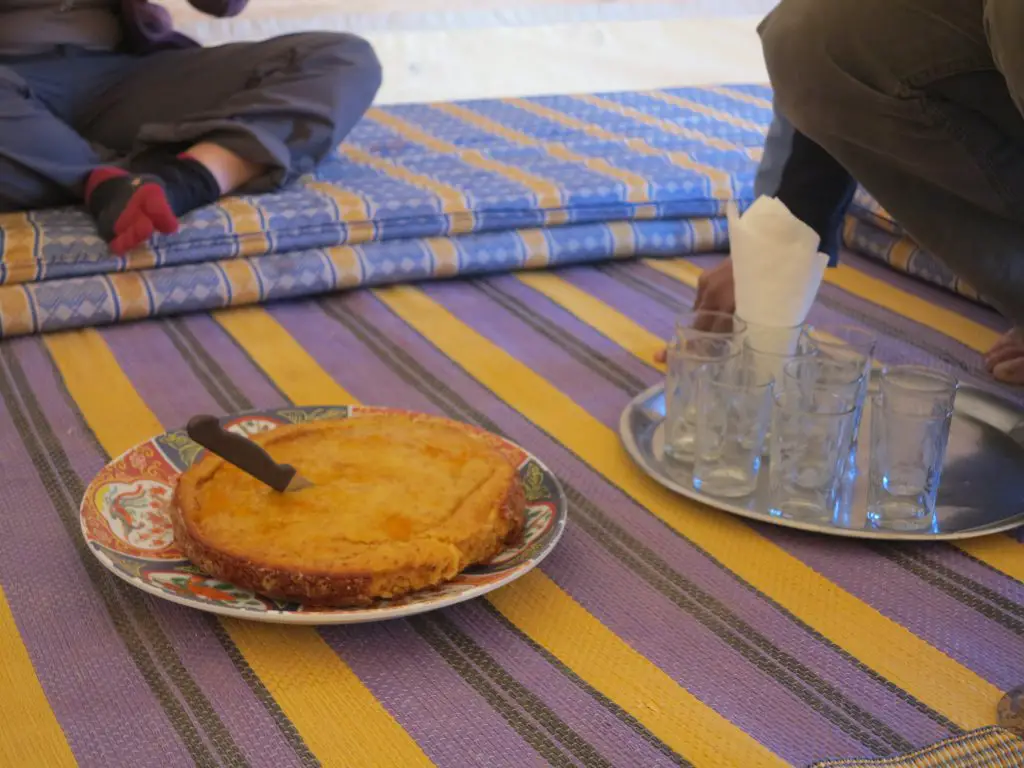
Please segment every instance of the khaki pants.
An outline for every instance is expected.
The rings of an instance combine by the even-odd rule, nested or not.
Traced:
[[[766,59],[779,113],[836,159],[923,245],[984,294],[1006,315],[1019,324],[1024,323],[1024,0],[783,0],[760,26]]]

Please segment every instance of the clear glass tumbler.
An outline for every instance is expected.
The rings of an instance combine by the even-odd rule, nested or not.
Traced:
[[[697,408],[697,375],[717,379],[727,379],[734,369],[735,363],[740,358],[740,349],[736,341],[722,336],[697,336],[686,339],[674,339],[668,348],[665,400],[664,453],[666,458],[688,463],[693,460],[696,438]]]
[[[843,496],[845,463],[849,454],[856,408],[847,392],[817,392],[813,398],[802,397],[796,392],[776,393],[772,417],[769,476],[772,514],[790,519],[820,522],[831,521],[837,516]]]
[[[844,365],[859,370],[864,377],[865,388],[871,372],[877,340],[875,334],[855,326],[808,326],[803,328],[799,346],[801,354],[811,354],[830,361],[837,365]]]
[[[864,381],[863,365],[855,365],[825,357],[812,355],[793,358],[783,365],[782,374],[777,390],[798,400],[802,408],[813,410],[834,406],[837,399],[844,403],[843,407],[859,409],[863,403]]]
[[[877,343],[876,334],[855,325],[813,325],[807,324],[802,331],[801,345],[813,347],[824,356],[833,357],[837,359],[846,359],[854,356],[869,363],[873,358]]]
[[[801,339],[805,326],[780,327],[764,326],[748,323],[744,341],[744,365],[772,378],[777,381],[781,380],[783,365],[795,357],[804,356],[811,353],[801,348]]]
[[[740,368],[735,375],[726,378],[707,375],[707,371],[697,374],[696,433],[693,479],[694,488],[710,495],[728,498],[740,498],[751,494],[756,490],[766,436],[771,418],[773,379],[748,368]]]
[[[951,425],[957,387],[956,379],[943,373],[915,366],[896,366],[883,371],[879,393],[872,401],[871,436],[871,453],[869,465],[868,518],[875,526],[898,530],[915,530],[930,527],[933,521],[937,496]]]
[[[944,372],[916,365],[893,365],[883,369],[879,383],[879,393],[886,402],[888,408],[902,413],[939,416],[952,411],[959,385],[956,378]]]
[[[811,352],[820,358],[831,361],[837,365],[849,366],[854,371],[859,370],[862,376],[860,389],[858,393],[858,408],[854,426],[850,455],[846,465],[846,471],[852,484],[857,474],[857,457],[860,427],[863,416],[864,404],[869,386],[873,367],[877,338],[873,333],[857,326],[847,325],[828,325],[826,326],[808,326],[804,329],[801,341],[801,349],[806,352]]]
[[[742,339],[746,329],[746,323],[729,313],[696,310],[682,314],[677,320],[675,336],[668,346],[667,353],[668,359],[665,395],[666,411],[664,452],[668,458],[688,462],[692,460],[696,426],[696,389],[695,374],[703,365],[723,373],[738,357],[742,349]]]
[[[748,328],[748,324],[734,314],[724,312],[705,310],[693,310],[680,314],[675,323],[675,337],[680,339],[693,338],[698,334],[718,336],[734,339],[739,339],[746,335]]]

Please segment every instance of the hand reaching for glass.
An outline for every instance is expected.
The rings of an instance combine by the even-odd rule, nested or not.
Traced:
[[[728,258],[716,266],[703,272],[698,280],[697,293],[694,304],[694,312],[707,312],[706,318],[716,317],[713,313],[724,313],[731,314],[735,313],[735,294],[733,278],[732,261]],[[659,363],[665,363],[667,359],[667,349],[661,349],[655,356],[655,361]],[[709,331],[717,330],[712,327],[705,327],[698,330]],[[714,322],[709,319],[704,322],[710,323]]]

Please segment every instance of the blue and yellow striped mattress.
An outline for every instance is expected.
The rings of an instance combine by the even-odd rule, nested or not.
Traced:
[[[906,273],[975,301],[983,300],[973,287],[955,274],[942,262],[915,242],[892,216],[862,189],[857,194],[845,224],[844,238],[848,247],[860,254],[882,262],[899,271]]]
[[[372,110],[329,162],[292,189],[270,196],[233,198],[187,217],[181,232],[123,257],[112,257],[81,210],[64,209],[0,216],[0,338],[319,294],[345,288],[643,256],[673,256],[724,250],[728,240],[722,212],[729,201],[747,204],[771,106],[768,87],[728,86],[627,93],[399,106]],[[869,252],[877,250],[858,228],[851,236]]]

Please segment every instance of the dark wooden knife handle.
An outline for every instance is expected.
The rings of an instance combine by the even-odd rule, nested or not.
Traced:
[[[217,418],[207,415],[198,415],[190,420],[186,429],[187,433],[192,440],[277,491],[284,492],[296,473],[296,469],[289,465],[276,463],[263,447],[247,438],[224,429]]]

